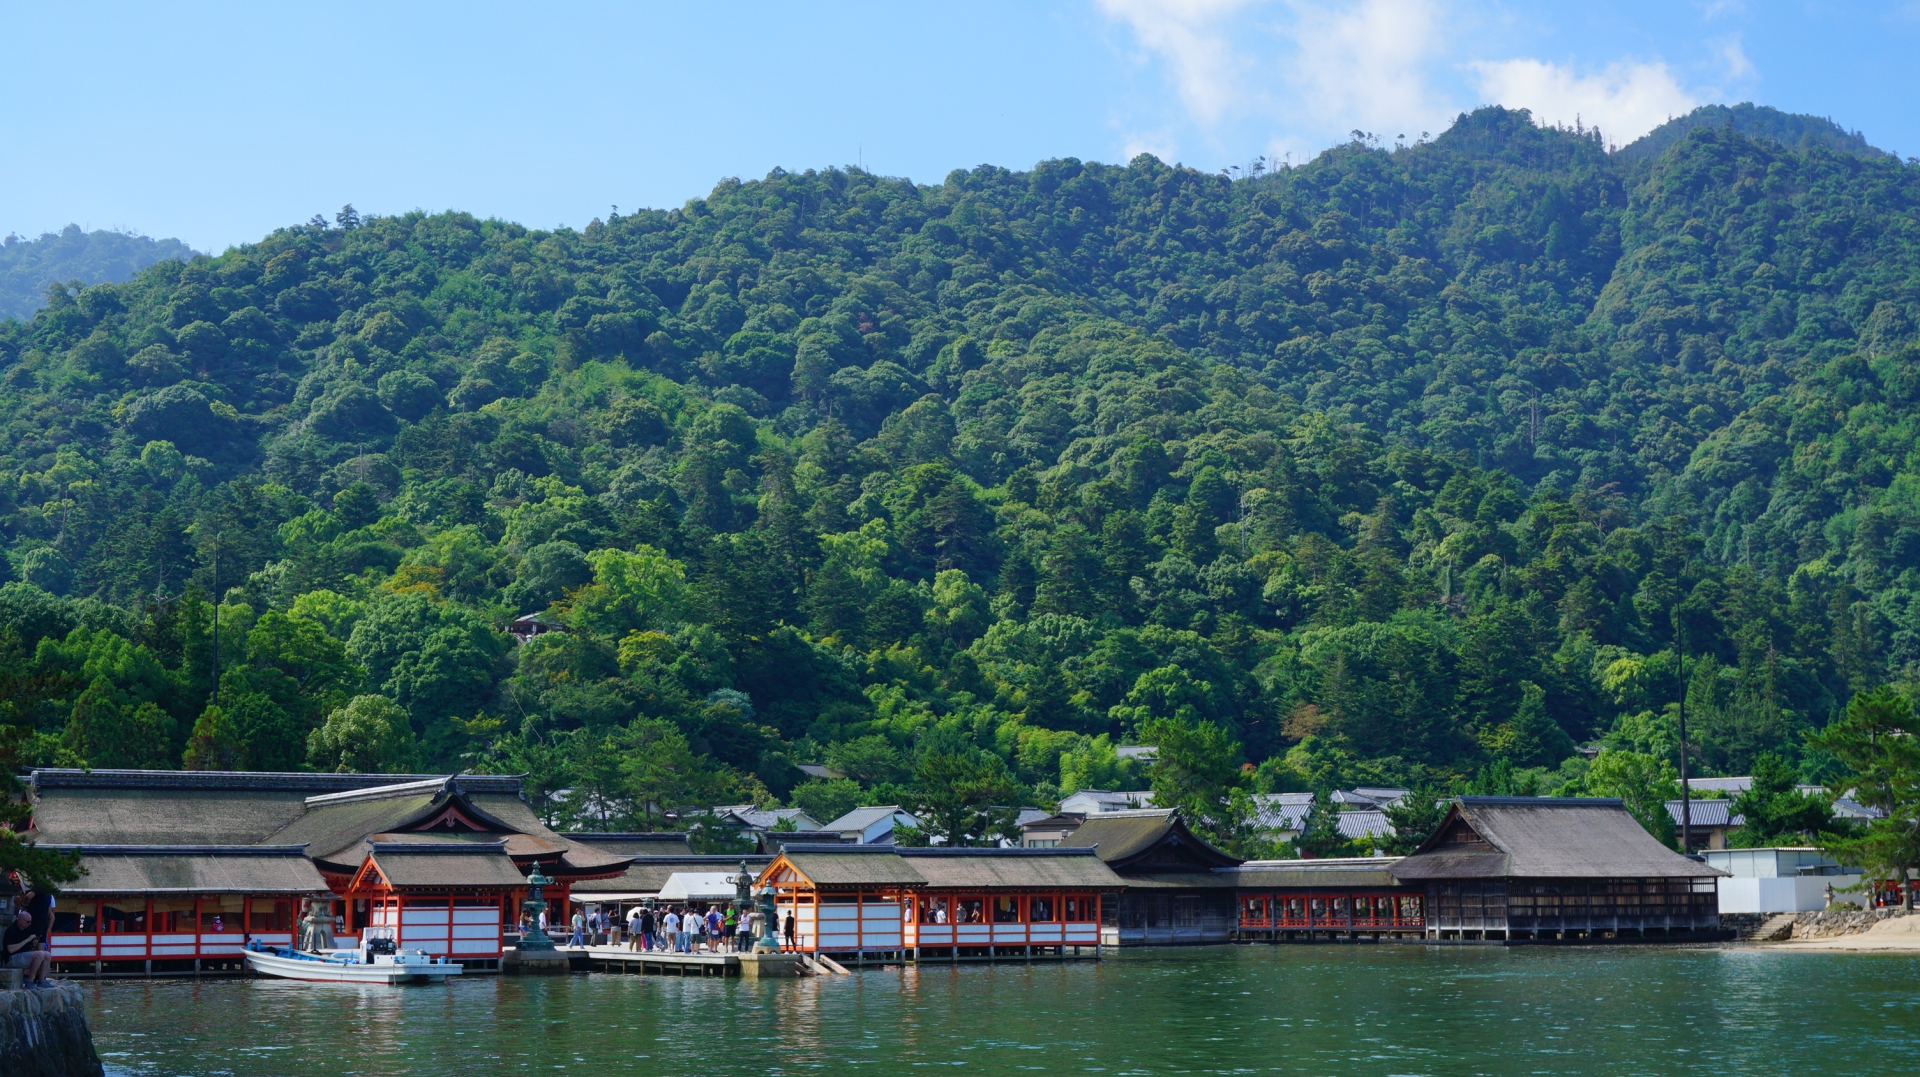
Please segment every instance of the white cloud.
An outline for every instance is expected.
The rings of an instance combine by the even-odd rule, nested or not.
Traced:
[[[1291,34],[1298,52],[1284,73],[1299,95],[1289,110],[1300,117],[1373,130],[1388,139],[1412,126],[1435,125],[1452,111],[1429,84],[1428,63],[1443,45],[1438,26],[1438,5],[1432,0],[1366,0],[1356,5],[1317,5],[1296,0],[1292,5],[1296,18]]]
[[[1107,15],[1127,22],[1142,46],[1159,55],[1171,66],[1178,93],[1189,112],[1202,124],[1217,124],[1241,96],[1236,77],[1244,59],[1228,39],[1230,18],[1248,5],[1250,0],[1096,0]]]
[[[1711,43],[1712,47],[1724,66],[1726,77],[1735,81],[1757,77],[1757,70],[1745,53],[1740,35],[1735,34]]]
[[[1690,111],[1700,102],[1680,85],[1665,62],[1637,63],[1615,62],[1593,75],[1577,75],[1571,68],[1531,58],[1492,62],[1482,61],[1467,65],[1475,74],[1483,100],[1513,108],[1530,109],[1537,123],[1573,123],[1577,118],[1588,126],[1598,126],[1613,142],[1623,145],[1672,118]]]

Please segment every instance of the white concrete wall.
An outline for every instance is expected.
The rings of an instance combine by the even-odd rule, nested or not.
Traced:
[[[1719,910],[1722,914],[1741,913],[1771,914],[1775,913],[1817,911],[1827,907],[1826,888],[1832,884],[1836,889],[1857,884],[1860,878],[1856,875],[1836,876],[1803,876],[1768,878],[1723,878],[1718,880]],[[1864,894],[1835,893],[1834,902],[1860,904]]]

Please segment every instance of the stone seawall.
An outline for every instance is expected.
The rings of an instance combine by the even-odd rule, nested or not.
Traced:
[[[1848,906],[1841,906],[1836,908],[1800,914],[1793,926],[1792,937],[1796,939],[1830,938],[1866,932],[1883,921],[1909,915],[1906,909],[1899,907],[1882,908],[1870,911]]]
[[[84,993],[76,983],[60,982],[45,990],[0,990],[0,1073],[8,1077],[98,1077],[104,1071],[95,1051],[83,1008]]]

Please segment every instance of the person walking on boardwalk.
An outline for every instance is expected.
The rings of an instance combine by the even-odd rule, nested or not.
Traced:
[[[737,910],[729,906],[722,920],[722,932],[721,936],[724,941],[721,948],[727,950],[737,950],[738,915]]]
[[[710,952],[720,952],[722,948],[722,942],[724,927],[724,921],[717,906],[710,906],[706,918],[706,925]]]
[[[661,920],[661,929],[664,949],[677,952],[677,934],[679,927],[679,918],[675,909],[669,906]]]
[[[642,938],[642,951],[651,951],[659,948],[658,943],[659,917],[651,907],[641,907],[639,921]]]
[[[570,925],[570,934],[568,943],[569,947],[580,947],[584,945],[584,937],[586,930],[586,918],[581,912],[577,911],[572,914]]]
[[[787,949],[797,949],[797,929],[795,911],[789,908],[784,921],[784,936]]]
[[[630,951],[638,951],[643,949],[644,936],[642,926],[644,907],[637,906],[630,910],[627,917],[628,947]]]

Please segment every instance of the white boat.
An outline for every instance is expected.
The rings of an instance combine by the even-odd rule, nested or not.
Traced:
[[[265,947],[255,942],[242,951],[249,968],[257,974],[304,981],[366,983],[391,985],[440,982],[463,973],[463,965],[430,955],[423,950],[401,950],[395,945],[391,928],[368,928],[359,948],[309,951],[286,947]]]

